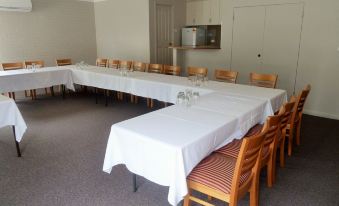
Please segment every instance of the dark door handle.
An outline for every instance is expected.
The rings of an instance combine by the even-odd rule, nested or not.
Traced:
[[[258,58],[262,57],[261,56],[261,54],[258,54]]]

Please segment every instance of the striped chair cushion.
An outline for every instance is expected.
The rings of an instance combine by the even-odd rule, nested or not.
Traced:
[[[231,190],[231,187],[236,161],[234,158],[230,158],[214,153],[207,157],[198,164],[192,171],[187,178],[188,180],[199,183],[216,190],[229,194]],[[241,176],[240,181],[240,187],[249,177],[251,173],[246,174]]]
[[[239,153],[242,142],[242,140],[236,139],[230,143],[219,149],[214,152],[218,153],[222,153],[221,154],[235,158],[237,158]],[[261,124],[257,124],[249,130],[245,136],[246,137],[252,136],[260,133],[263,127],[263,125]]]

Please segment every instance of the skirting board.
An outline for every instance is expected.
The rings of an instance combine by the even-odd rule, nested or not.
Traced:
[[[335,115],[327,113],[317,111],[309,110],[304,110],[303,114],[304,113],[309,115],[316,116],[325,118],[339,120],[339,115]]]

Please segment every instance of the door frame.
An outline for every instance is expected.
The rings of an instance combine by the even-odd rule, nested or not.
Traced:
[[[174,4],[172,0],[150,0],[150,35],[151,61],[153,63],[158,63],[157,46],[158,48],[157,41],[157,24],[156,19],[157,13],[157,5],[162,5],[171,6],[171,41],[173,44],[174,40]]]

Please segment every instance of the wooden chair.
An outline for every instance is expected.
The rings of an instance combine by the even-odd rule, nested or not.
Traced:
[[[187,71],[188,75],[188,76],[192,76],[197,75],[207,76],[208,70],[207,68],[199,67],[188,67]]]
[[[142,62],[135,61],[132,63],[132,67],[131,68],[133,71],[144,72],[146,71],[147,64]],[[138,96],[132,95],[132,94],[130,95],[131,101],[131,102],[137,104],[138,102]]]
[[[72,60],[70,59],[57,59],[56,61],[56,65],[59,66],[63,66],[72,65]]]
[[[234,83],[235,85],[237,78],[238,74],[239,73],[235,71],[231,71],[222,69],[216,69],[215,72],[215,79],[218,81],[222,81],[230,83]]]
[[[289,102],[284,104],[280,109],[278,114],[281,115],[280,128],[281,133],[280,134],[278,140],[277,146],[280,147],[280,166],[283,167],[284,167],[285,163],[285,154],[284,152],[287,127],[292,115],[294,106],[295,105],[295,101],[291,101]]]
[[[21,62],[17,62],[13,63],[3,63],[1,64],[2,68],[4,71],[15,70],[22,69],[24,68],[24,64]],[[15,101],[15,92],[9,92],[8,94],[11,99],[12,97]],[[28,94],[27,96],[27,91],[25,91],[25,95],[27,98]]]
[[[148,73],[159,73],[159,74],[163,73],[163,65],[161,64],[149,64],[148,68],[147,72],[148,70]]]
[[[124,68],[131,69],[132,63],[134,62],[130,61],[121,60],[120,59],[118,68]]]
[[[164,65],[164,74],[169,75],[180,76],[181,71],[181,67],[180,66],[176,66]]]
[[[43,68],[45,66],[44,61],[40,60],[35,60],[37,61],[26,61],[24,62],[25,68],[28,68],[32,66],[33,64],[39,67],[39,68]],[[32,96],[32,99],[36,99],[36,91],[35,89],[31,91],[32,95],[31,93]],[[50,87],[50,92],[52,96],[54,96],[54,92],[53,87]],[[48,94],[48,90],[47,88],[43,88],[45,89],[45,94],[48,95],[49,93]]]
[[[109,60],[109,62],[108,67],[111,68],[118,69],[119,67],[119,60]]]
[[[276,116],[271,116],[267,118],[265,126],[268,128],[263,128],[263,130],[267,129],[267,133],[265,137],[263,145],[263,149],[261,159],[261,168],[267,165],[267,181],[268,187],[272,187],[274,182],[275,174],[275,162],[278,134],[280,126],[281,115],[274,115]],[[242,140],[236,140],[216,151],[216,153],[219,153],[223,155],[237,159],[239,155],[240,148]],[[257,129],[251,133],[257,134],[260,127],[260,125],[253,127]],[[245,135],[248,136],[248,134]]]
[[[278,79],[278,75],[272,74],[266,74],[250,73],[250,85],[254,86],[270,88],[276,88],[277,81]]]
[[[192,191],[193,190],[206,194],[210,197],[216,198],[223,201],[228,202],[230,206],[236,206],[239,199],[244,196],[248,192],[250,192],[250,206],[258,206],[259,182],[260,160],[264,138],[266,134],[267,130],[265,130],[258,134],[250,137],[244,138],[241,144],[239,155],[237,159],[214,153],[203,160],[194,168],[187,178],[188,188],[189,191],[184,200],[184,206],[189,206],[191,201],[193,201],[206,206],[213,206],[206,201],[193,196]]]
[[[290,101],[294,101],[296,102],[294,106],[292,116],[288,125],[287,124],[287,129],[286,136],[287,134],[289,140],[288,143],[288,155],[291,156],[292,152],[293,142],[294,132],[297,132],[295,133],[296,139],[296,144],[300,146],[300,133],[302,117],[304,106],[309,93],[311,89],[311,85],[307,85],[301,92],[298,96],[299,97],[292,96]]]
[[[148,71],[147,69],[148,73],[155,73],[162,74],[163,72],[163,65],[161,64],[149,64],[148,69]],[[154,100],[149,98],[147,98],[147,106],[151,108],[153,108],[154,104]]]
[[[96,66],[101,67],[108,67],[108,59],[98,58],[97,58],[96,62]]]
[[[146,63],[134,61],[132,64],[132,67],[133,71],[145,72],[146,70],[146,65],[147,67]]]

